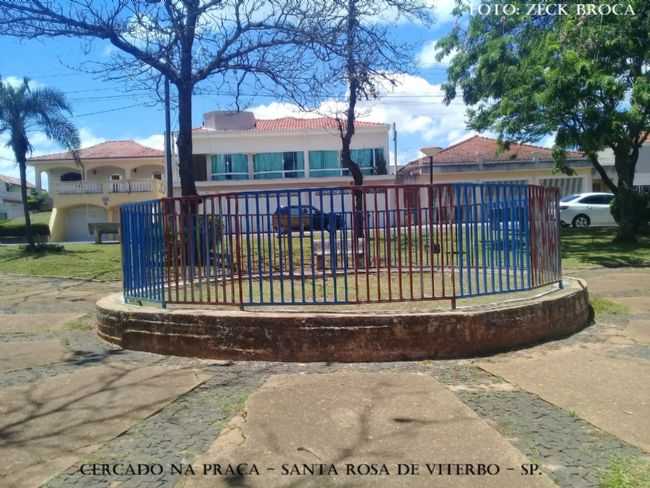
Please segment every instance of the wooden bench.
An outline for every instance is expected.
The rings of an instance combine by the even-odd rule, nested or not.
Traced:
[[[102,244],[102,236],[105,234],[113,234],[119,236],[120,230],[120,223],[109,223],[89,223],[88,225],[89,233],[95,235],[95,244]]]
[[[363,238],[357,238],[357,245],[355,250],[353,247],[352,238],[347,238],[344,243],[342,239],[335,240],[335,252],[337,256],[345,253],[350,258],[356,249],[356,256],[355,258],[358,266],[362,263],[364,254],[365,242]],[[332,249],[331,242],[328,238],[323,240],[314,240],[312,246],[313,253],[316,258],[316,265],[318,270],[321,271],[325,268],[326,257],[331,255]]]

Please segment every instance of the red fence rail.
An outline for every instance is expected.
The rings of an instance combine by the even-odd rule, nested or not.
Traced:
[[[529,289],[560,281],[558,192],[554,189],[514,184],[443,184],[439,185],[398,185],[280,190],[229,193],[162,200],[162,245],[164,249],[162,267],[164,302],[184,304],[251,305],[288,305],[378,303],[399,301],[450,300],[454,305],[457,298]],[[128,253],[131,236],[125,234],[123,241]],[[129,284],[125,283],[125,297],[129,298]],[[130,259],[131,266],[139,265]]]

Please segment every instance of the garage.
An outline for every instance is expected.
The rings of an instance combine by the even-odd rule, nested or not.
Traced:
[[[80,206],[66,209],[64,217],[64,241],[87,241],[94,240],[94,237],[88,232],[88,223],[108,222],[106,209],[95,206]]]

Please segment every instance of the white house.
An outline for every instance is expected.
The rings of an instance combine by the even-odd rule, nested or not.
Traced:
[[[252,113],[211,112],[205,114],[203,126],[193,131],[193,169],[199,193],[206,194],[252,190],[350,186],[353,180],[340,165],[341,143],[336,120],[331,118],[285,118],[257,121]],[[37,185],[43,171],[47,173],[54,208],[50,222],[52,240],[90,240],[88,223],[119,221],[119,206],[124,203],[164,197],[164,152],[140,145],[134,141],[108,141],[79,151],[77,161],[69,151],[31,158],[28,163],[35,168]],[[389,125],[369,122],[357,122],[352,142],[353,158],[361,165],[366,184],[389,184],[394,182],[394,176],[387,174]],[[177,158],[174,154],[174,171],[175,196],[181,196]],[[276,206],[286,204],[286,198],[280,198],[260,211],[273,212]]]
[[[634,186],[643,191],[650,191],[650,134],[640,149],[635,173]],[[599,161],[604,168],[607,174],[615,183],[618,179],[614,165],[614,154],[610,148],[599,153]],[[594,169],[594,191],[610,191],[601,179],[599,174]]]
[[[49,193],[53,201],[53,210],[49,221],[51,240],[64,241],[86,241],[92,239],[88,223],[119,222],[119,206],[124,203],[160,198],[164,196],[162,177],[163,173],[163,151],[143,146],[131,140],[105,142],[79,150],[76,160],[71,152],[65,152],[33,157],[27,163],[35,168],[36,184],[40,185],[41,173],[46,172],[48,179]]]
[[[496,139],[476,135],[445,148],[423,148],[424,156],[407,164],[399,170],[397,180],[403,183],[427,183],[431,180],[435,183],[470,182],[502,182],[532,184],[559,188],[562,195],[592,191],[592,166],[583,154],[571,151],[567,155],[567,163],[574,171],[574,175],[565,175],[555,171],[555,163],[550,149],[533,145],[511,143],[508,150],[501,149]]]
[[[261,214],[272,214],[277,207],[297,202],[299,190],[311,188],[331,188],[348,187],[353,184],[352,178],[340,164],[341,141],[337,119],[328,117],[310,118],[287,117],[275,119],[257,119],[251,112],[209,112],[204,114],[203,126],[193,130],[193,170],[199,195],[249,191],[281,190],[280,195],[270,199],[260,199],[258,207]],[[357,121],[351,145],[353,160],[360,165],[364,178],[364,185],[380,185],[393,184],[396,178],[389,172],[389,124]],[[334,200],[313,204],[324,211],[350,210],[352,205],[349,192],[342,192]],[[178,165],[174,164],[174,196],[180,196],[180,179],[178,173]],[[287,193],[291,189],[291,198]]]
[[[19,179],[4,175],[0,175],[0,220],[12,219],[23,216],[23,205],[20,190],[21,187]],[[34,186],[27,182],[28,189],[32,189]]]
[[[204,115],[203,126],[193,130],[193,167],[199,193],[211,193],[272,188],[295,188],[319,186],[344,186],[351,183],[351,178],[340,164],[341,141],[336,119],[327,117],[315,118],[301,118],[257,119],[251,112],[209,112]],[[357,120],[352,141],[353,158],[362,168],[367,183],[393,181],[388,170],[388,143],[389,125]],[[174,186],[180,190],[180,182],[176,171]]]

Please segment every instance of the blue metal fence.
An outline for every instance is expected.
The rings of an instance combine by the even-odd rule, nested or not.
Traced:
[[[122,205],[120,209],[121,227],[123,282],[124,297],[126,302],[151,302],[165,305],[165,295],[164,291],[165,279],[164,268],[165,254],[162,213],[162,203],[159,199]]]
[[[516,291],[560,281],[558,193],[555,189],[508,183],[464,184],[400,185],[253,191],[169,199],[122,206],[125,299],[170,303],[244,305],[289,305],[375,303],[396,301],[447,300]]]

